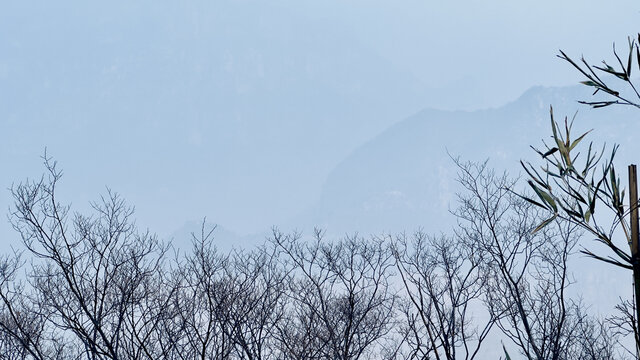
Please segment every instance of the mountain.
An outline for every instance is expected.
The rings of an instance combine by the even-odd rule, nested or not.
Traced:
[[[640,112],[631,108],[615,107],[600,109],[591,109],[577,103],[575,99],[588,99],[591,95],[587,88],[577,86],[557,88],[533,87],[515,101],[499,108],[468,112],[453,112],[433,110],[424,110],[395,124],[351,153],[327,176],[319,203],[282,228],[309,229],[317,226],[323,228],[330,238],[354,233],[369,234],[412,232],[421,229],[430,234],[449,233],[456,220],[448,211],[456,207],[456,192],[461,191],[456,179],[458,169],[452,159],[458,157],[463,161],[488,162],[488,166],[499,173],[506,171],[512,176],[519,176],[521,172],[520,159],[536,163],[540,158],[529,146],[541,146],[543,138],[549,140],[551,134],[549,109],[552,104],[556,120],[575,117],[573,132],[576,136],[590,129],[595,129],[587,136],[599,150],[603,144],[620,144],[616,162],[623,182],[626,183],[626,164],[640,162],[640,144],[636,136],[640,133]],[[580,286],[573,289],[583,295],[595,312],[609,313],[621,294],[630,292],[631,277],[627,272],[603,263],[582,257],[576,257],[572,269]],[[604,249],[586,235],[579,246],[598,251]]]
[[[534,87],[513,102],[499,108],[467,112],[453,112],[427,109],[395,124],[350,154],[328,175],[318,204],[299,219],[309,218],[314,225],[320,225],[338,233],[354,231],[381,232],[411,231],[420,228],[436,231],[445,231],[453,224],[448,209],[455,206],[455,194],[458,189],[456,178],[457,169],[452,158],[480,162],[488,160],[490,167],[518,176],[521,170],[520,159],[535,161],[538,157],[528,145],[541,146],[541,140],[550,137],[549,107],[553,105],[555,117],[560,120],[567,115],[571,119],[576,114],[573,133],[594,129],[589,136],[597,145],[605,142],[621,144],[619,164],[626,164],[640,149],[640,145],[633,135],[640,131],[640,112],[619,107],[593,110],[577,103],[576,99],[587,99],[590,95],[587,88],[577,87],[559,88]]]

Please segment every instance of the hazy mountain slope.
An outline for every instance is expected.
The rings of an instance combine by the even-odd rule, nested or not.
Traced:
[[[566,113],[571,119],[576,109],[580,109],[574,124],[574,134],[594,128],[589,138],[598,145],[620,143],[617,165],[626,184],[626,164],[640,162],[640,143],[636,140],[640,130],[640,112],[629,108],[614,108],[593,110],[578,104],[573,100],[590,96],[588,90],[581,87],[555,88],[534,87],[515,101],[500,108],[470,112],[447,112],[432,110],[424,110],[394,125],[355,151],[334,169],[327,178],[319,204],[284,227],[308,230],[315,226],[324,227],[329,237],[355,233],[368,234],[412,232],[420,228],[431,234],[442,232],[450,233],[455,220],[448,210],[456,206],[456,193],[459,189],[456,180],[457,169],[447,152],[464,160],[481,161],[489,159],[489,166],[500,172],[507,171],[515,176],[521,172],[519,159],[535,162],[538,157],[528,145],[540,145],[543,138],[548,139],[550,135],[549,105],[553,104],[556,117],[561,120]],[[594,306],[589,311],[610,313],[621,296],[630,295],[631,274],[606,264],[582,257],[576,257],[572,268],[579,285],[571,290],[583,295],[586,303]],[[607,250],[600,247],[587,236],[581,245],[596,251]]]
[[[579,104],[574,100],[590,96],[589,92],[581,87],[551,88],[536,87],[529,90],[517,100],[500,108],[470,112],[452,112],[425,110],[394,125],[366,144],[356,150],[333,170],[327,178],[319,204],[306,215],[312,223],[324,226],[335,232],[364,231],[369,232],[414,230],[421,227],[431,231],[446,230],[452,223],[448,210],[450,206],[455,206],[456,168],[448,154],[465,160],[482,161],[489,159],[489,165],[499,171],[507,171],[516,176],[520,171],[519,159],[536,160],[536,155],[528,145],[540,145],[542,139],[549,136],[549,106],[553,104],[557,118],[570,117],[580,108],[574,124],[575,132],[595,128],[590,138],[598,144],[605,142],[621,144],[618,163],[624,166],[640,149],[634,134],[640,133],[640,112],[621,108],[593,110]]]

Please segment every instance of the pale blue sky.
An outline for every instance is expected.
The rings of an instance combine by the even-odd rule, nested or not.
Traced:
[[[38,175],[42,170],[38,157],[46,146],[65,170],[64,196],[81,208],[109,185],[136,205],[140,224],[165,235],[202,216],[243,235],[295,219],[317,202],[328,174],[352,152],[393,124],[425,108],[468,110],[502,106],[535,85],[553,86],[574,84],[581,80],[576,72],[556,57],[559,47],[578,57],[582,52],[591,60],[609,59],[612,41],[624,46],[627,36],[639,32],[640,8],[636,2],[556,1],[240,1],[113,1],[102,3],[33,1],[3,2],[0,6],[0,185],[4,189],[26,177]],[[0,192],[0,209],[10,205],[8,192]],[[11,238],[12,231],[3,222],[0,233]]]

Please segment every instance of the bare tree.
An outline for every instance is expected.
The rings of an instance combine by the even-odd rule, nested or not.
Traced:
[[[250,251],[233,250],[230,254],[220,254],[213,245],[213,228],[205,231],[204,222],[200,237],[193,236],[193,250],[177,266],[177,270],[174,275],[177,291],[171,303],[174,318],[166,318],[167,329],[173,329],[178,358],[189,359],[226,359],[233,358],[260,359],[271,358],[275,352],[273,333],[282,316],[285,298],[284,290],[286,274],[279,266],[275,251],[263,247]]]
[[[486,306],[497,321],[497,325],[505,336],[513,341],[528,359],[545,360],[554,359],[610,359],[612,350],[608,346],[615,342],[615,335],[606,333],[602,326],[598,332],[592,329],[595,325],[601,324],[585,314],[582,304],[568,297],[566,289],[572,283],[568,267],[568,260],[580,235],[575,225],[557,222],[549,224],[536,232],[532,231],[542,220],[545,214],[535,206],[510,191],[515,183],[505,175],[499,176],[486,168],[486,164],[458,163],[460,171],[459,180],[466,191],[459,195],[461,205],[455,212],[459,220],[458,237],[471,249],[471,253],[486,278]]]
[[[12,188],[15,203],[11,216],[12,225],[19,233],[28,252],[35,257],[28,275],[29,288],[24,290],[33,305],[31,315],[42,315],[48,326],[55,328],[66,343],[81,355],[91,359],[111,359],[140,358],[139,348],[147,345],[131,334],[138,333],[137,327],[147,323],[138,321],[139,317],[148,317],[140,309],[141,301],[149,296],[149,289],[145,286],[161,269],[166,247],[153,236],[146,232],[140,233],[131,222],[132,208],[128,207],[118,195],[109,192],[108,196],[93,204],[94,214],[90,216],[74,214],[70,220],[69,207],[59,203],[56,197],[56,187],[62,174],[51,160],[45,156],[44,161],[49,175],[36,182],[28,181]],[[40,350],[32,350],[30,355],[39,359],[51,343],[39,345]],[[5,286],[2,296],[6,303],[21,303],[9,298],[11,293]],[[135,346],[125,346],[127,340],[136,341]]]
[[[289,318],[287,324],[300,330],[295,332],[281,328],[281,335],[287,355],[292,358],[355,359],[371,357],[377,347],[392,330],[397,296],[390,283],[391,271],[393,264],[393,257],[383,239],[375,239],[368,240],[355,236],[334,242],[325,242],[321,231],[317,230],[313,240],[309,242],[301,241],[299,234],[287,235],[275,231],[272,240],[284,253],[287,266],[291,266],[294,275],[289,293],[292,301],[288,311]],[[290,344],[296,340],[302,340],[301,346]]]
[[[275,343],[274,334],[284,315],[287,273],[278,262],[276,249],[263,247],[252,251],[234,251],[233,258],[234,282],[236,286],[235,299],[231,315],[234,326],[232,333],[240,358],[259,360],[276,357],[279,353]]]
[[[394,252],[397,268],[405,288],[405,295],[409,300],[409,305],[405,311],[407,327],[407,342],[410,348],[409,357],[424,359],[432,356],[438,359],[474,359],[495,322],[495,318],[490,314],[479,324],[473,324],[472,320],[482,311],[483,286],[484,280],[473,255],[460,239],[445,236],[429,237],[422,232],[417,232],[409,239],[404,235],[399,235],[394,245]]]
[[[228,359],[234,351],[234,344],[231,336],[233,325],[230,316],[232,305],[234,289],[229,274],[229,256],[219,254],[212,244],[212,229],[206,232],[204,223],[200,237],[193,236],[193,245],[192,252],[185,257],[184,261],[178,264],[178,269],[174,275],[174,280],[177,284],[178,289],[171,303],[172,309],[176,317],[167,319],[166,329],[173,329],[175,340],[174,344],[181,359]]]
[[[23,281],[17,281],[16,277],[22,263],[18,255],[3,257],[0,262],[0,359],[52,359],[59,358],[65,355],[68,348],[59,334],[47,324],[47,314],[41,309],[37,308],[32,297],[25,294],[25,285]]]

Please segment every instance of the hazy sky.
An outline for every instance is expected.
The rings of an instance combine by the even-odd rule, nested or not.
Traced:
[[[278,1],[283,8],[295,8],[292,15],[323,19],[330,26],[342,27],[386,59],[415,76],[435,92],[444,91],[437,99],[445,103],[442,107],[453,109],[497,106],[513,99],[532,85],[564,85],[576,83],[576,74],[554,56],[561,49],[577,56],[583,53],[588,58],[598,61],[609,56],[614,40],[621,48],[626,45],[627,36],[637,34],[640,8],[634,1],[616,1],[605,4],[598,1],[412,1],[361,1]],[[439,107],[439,102],[427,100],[425,105]]]
[[[469,110],[500,106],[513,100],[533,85],[569,85],[581,80],[575,71],[554,56],[560,48],[575,56],[582,54],[592,60],[609,59],[613,40],[623,49],[628,35],[637,34],[640,8],[636,2],[556,1],[241,1],[112,1],[103,3],[31,1],[3,2],[0,6],[0,185],[5,189],[28,176],[37,176],[42,170],[38,157],[46,146],[65,169],[65,196],[81,208],[109,185],[136,205],[141,225],[165,235],[202,216],[244,235],[294,218],[317,201],[327,175],[352,151],[397,121],[428,107],[455,110]],[[11,201],[7,190],[0,194],[0,208],[7,209]],[[12,234],[7,225],[1,224],[0,234]]]
[[[598,1],[447,1],[439,2],[410,0],[396,1],[353,0],[349,1],[302,1],[237,1],[130,2],[116,1],[100,5],[77,2],[50,3],[37,1],[4,3],[0,15],[2,34],[1,43],[5,60],[0,63],[0,76],[7,77],[12,71],[5,58],[24,56],[42,56],[42,66],[46,67],[48,58],[59,58],[67,54],[80,55],[75,61],[88,61],[95,47],[108,43],[117,45],[114,50],[124,53],[147,47],[171,53],[179,50],[171,40],[194,42],[198,39],[226,37],[228,41],[261,40],[261,24],[280,26],[285,30],[294,32],[311,42],[324,34],[330,39],[337,34],[361,43],[394,65],[414,76],[435,92],[446,91],[441,96],[447,108],[459,109],[455,104],[461,93],[475,99],[459,101],[460,107],[473,108],[502,105],[533,85],[555,85],[575,83],[575,74],[553,56],[560,48],[577,55],[583,53],[590,58],[597,59],[610,52],[613,40],[623,47],[627,36],[636,34],[640,11],[634,1],[616,1],[605,4]],[[308,44],[292,43],[282,57],[298,52]],[[424,105],[438,106],[436,102]]]

